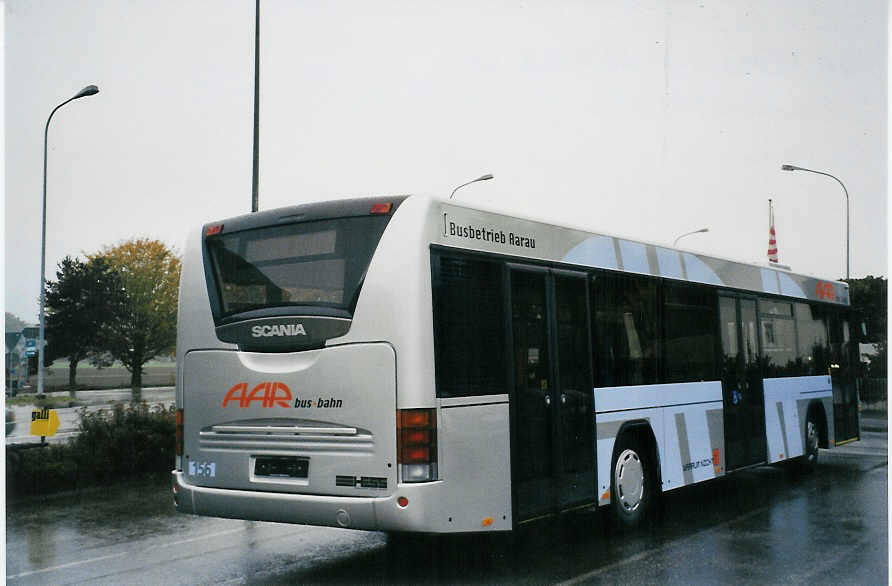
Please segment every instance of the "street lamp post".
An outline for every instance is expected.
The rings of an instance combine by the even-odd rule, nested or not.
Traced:
[[[46,227],[46,196],[47,174],[47,155],[48,133],[50,122],[55,112],[68,103],[80,98],[94,95],[100,91],[96,85],[88,85],[74,96],[56,106],[49,115],[45,128],[43,177],[42,237],[41,244],[40,292],[39,334],[38,349],[38,387],[37,392],[38,396],[43,396],[44,378],[43,368],[44,360],[45,330],[45,269]]]
[[[252,213],[259,211],[259,107],[260,59],[259,55],[260,45],[260,0],[256,0],[255,5],[255,45],[254,50],[255,54],[254,71],[254,98],[253,141],[252,174]]]
[[[473,180],[460,185],[454,189],[450,195],[449,199],[452,199],[456,191],[457,191],[463,187],[480,181],[484,181],[493,179],[493,174],[486,174]]]
[[[673,247],[675,247],[680,239],[686,236],[692,235],[693,234],[710,232],[708,227],[704,228],[683,234],[676,238],[673,244]]]
[[[781,169],[785,171],[803,171],[813,173],[830,177],[838,182],[844,191],[846,204],[846,280],[850,279],[850,240],[849,203],[849,195],[845,186],[840,179],[829,173],[821,171],[809,169],[789,164],[783,164]]]

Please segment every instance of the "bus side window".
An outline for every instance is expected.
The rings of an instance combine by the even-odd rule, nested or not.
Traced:
[[[593,362],[595,366],[595,386],[602,387],[657,383],[659,370],[657,282],[652,279],[616,275],[598,272],[592,276]]]
[[[436,385],[438,397],[457,397],[506,393],[506,381],[502,267],[500,263],[469,258],[458,258],[436,253],[431,254]]]
[[[800,358],[796,341],[796,330],[792,303],[785,301],[779,301],[771,299],[760,298],[758,304],[762,334],[763,376],[767,378],[789,376],[800,376],[802,372],[802,363]]]
[[[718,319],[715,291],[705,287],[676,283],[665,283],[664,288],[664,312],[665,354],[665,382],[695,382],[713,380],[718,376],[716,362]]]
[[[806,303],[794,303],[794,310],[797,333],[797,349],[798,359],[802,362],[801,374],[806,376],[826,374],[829,364],[829,350],[826,326],[817,307]]]

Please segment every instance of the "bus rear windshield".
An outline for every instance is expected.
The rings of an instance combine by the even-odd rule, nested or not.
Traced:
[[[389,218],[385,216],[366,216],[333,219],[259,228],[208,237],[206,242],[219,303],[214,312],[218,320],[246,311],[293,306],[330,308],[352,314],[370,260]]]

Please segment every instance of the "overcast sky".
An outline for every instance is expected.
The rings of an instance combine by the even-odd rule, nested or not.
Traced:
[[[800,272],[836,279],[845,275],[845,204],[841,186],[825,176],[780,171],[782,162],[830,172],[844,181],[852,199],[852,276],[887,275],[887,64],[888,21],[886,1],[794,1],[382,2],[301,2],[261,0],[261,209],[331,198],[388,193],[448,195],[454,186],[489,172],[496,179],[465,188],[455,197],[550,221],[668,245],[682,233],[708,226],[710,232],[686,237],[679,245],[694,251],[751,262],[766,262],[768,198],[774,198],[780,262]],[[70,103],[54,115],[49,137],[46,276],[54,278],[57,261],[138,236],[158,238],[182,251],[187,231],[203,223],[250,211],[251,191],[254,1],[12,1],[5,5],[5,309],[36,323],[39,287],[43,128],[51,109],[90,83],[100,86],[100,94]]]

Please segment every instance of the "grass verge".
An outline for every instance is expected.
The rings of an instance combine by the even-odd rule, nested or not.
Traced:
[[[6,496],[15,498],[42,495],[97,486],[148,477],[160,478],[168,475],[174,464],[175,434],[175,407],[136,405],[117,405],[111,410],[102,410],[89,413],[83,408],[79,413],[79,434],[67,443],[31,449],[6,448]]]

